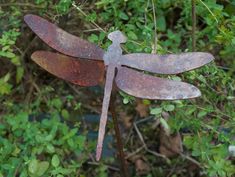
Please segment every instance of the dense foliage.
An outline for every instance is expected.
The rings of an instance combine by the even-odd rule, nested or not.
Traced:
[[[88,131],[80,121],[74,121],[75,115],[85,115],[100,110],[102,101],[102,92],[95,90],[83,88],[76,88],[44,72],[30,60],[31,53],[37,49],[50,49],[32,33],[23,21],[23,16],[28,13],[37,14],[57,24],[69,32],[93,42],[105,49],[111,44],[106,37],[107,33],[117,29],[122,31],[128,36],[128,42],[122,46],[126,53],[140,52],[165,54],[192,51],[192,35],[191,0],[123,0],[119,1],[113,0],[84,1],[74,2],[70,0],[51,1],[47,0],[21,0],[13,1],[1,0],[0,5],[0,105],[0,176],[21,176],[55,176],[59,177],[66,176],[107,176],[107,170],[113,176],[119,173],[111,170],[110,165],[115,164],[113,158],[104,159],[100,164],[92,162],[91,153],[95,148],[95,142],[86,141],[86,135]],[[228,146],[235,144],[235,95],[235,59],[235,1],[196,0],[197,22],[196,39],[196,50],[210,52],[216,57],[215,62],[200,69],[175,76],[170,77],[175,80],[184,80],[197,86],[202,92],[202,97],[193,100],[181,101],[161,101],[137,100],[132,97],[121,92],[118,100],[122,100],[123,104],[115,107],[123,119],[130,117],[136,117],[130,120],[131,127],[141,116],[137,115],[134,108],[138,105],[148,109],[145,118],[152,117],[155,122],[160,121],[160,126],[154,127],[150,126],[152,122],[147,122],[139,127],[148,147],[157,152],[160,145],[161,131],[168,131],[172,136],[180,132],[184,151],[172,158],[168,159],[157,157],[146,151],[136,152],[136,159],[141,158],[142,165],[138,165],[137,160],[129,159],[129,165],[132,170],[132,176],[206,176],[235,176],[234,158],[229,155]],[[137,134],[132,128],[126,129],[131,132],[131,136],[135,141],[127,141],[125,147],[127,153],[133,152],[142,145]],[[140,115],[144,110],[136,109]],[[139,169],[145,172],[139,173]]]

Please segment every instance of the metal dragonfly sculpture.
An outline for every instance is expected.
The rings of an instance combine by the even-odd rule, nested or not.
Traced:
[[[27,24],[39,37],[41,39],[51,47],[63,54],[46,51],[37,51],[33,53],[31,57],[36,63],[49,72],[58,77],[77,85],[84,86],[92,86],[97,85],[103,81],[105,69],[106,71],[106,77],[104,95],[99,130],[98,140],[96,152],[96,161],[100,159],[102,152],[103,138],[104,140],[109,104],[114,79],[118,88],[126,93],[136,97],[148,99],[166,100],[187,99],[197,97],[201,95],[199,89],[194,86],[187,83],[152,76],[140,71],[146,71],[151,73],[164,74],[176,74],[191,70],[202,66],[212,61],[214,58],[210,53],[196,52],[164,55],[140,53],[135,53],[123,55],[120,44],[127,41],[126,37],[118,30],[108,34],[108,38],[113,42],[108,48],[107,52],[94,44],[70,34],[44,19],[38,16],[29,14],[24,17],[24,19]]]

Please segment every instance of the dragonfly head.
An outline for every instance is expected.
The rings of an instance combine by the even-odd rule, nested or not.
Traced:
[[[112,32],[108,34],[108,40],[109,38],[112,42],[116,43],[114,42],[119,43],[125,43],[127,40],[126,36],[120,31],[118,30],[113,32]]]

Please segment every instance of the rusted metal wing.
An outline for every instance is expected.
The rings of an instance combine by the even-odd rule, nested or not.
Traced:
[[[56,76],[72,83],[82,86],[93,86],[98,84],[103,81],[104,75],[104,66],[103,62],[99,61],[85,60],[71,57],[56,53],[44,51],[37,51],[32,54],[31,58],[39,65],[46,70],[52,74]]]
[[[168,100],[185,99],[194,98],[200,96],[201,94],[199,89],[198,89],[194,86],[183,82],[175,81],[170,80],[152,76],[124,67],[120,67],[119,66],[117,75],[115,79],[118,88],[122,90],[127,93],[136,97],[148,99]]]
[[[164,55],[137,53],[124,55],[121,59],[120,64],[128,66],[134,68],[138,69],[155,73],[164,74],[176,74],[191,70],[202,66],[212,61],[214,58],[211,54],[202,52],[190,52],[192,53],[172,54]]]
[[[58,51],[67,55],[75,57],[91,59],[102,60],[103,58],[104,51],[99,47],[87,41],[75,36],[70,34],[44,19],[38,16],[29,14],[24,17],[24,19],[27,24],[39,37],[40,38],[51,47]]]

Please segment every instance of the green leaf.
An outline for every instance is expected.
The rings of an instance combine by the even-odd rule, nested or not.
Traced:
[[[20,60],[19,56],[16,56],[12,58],[11,57],[11,61],[14,65],[19,66],[20,64]]]
[[[10,52],[6,52],[5,55],[5,57],[10,58],[14,58],[16,55],[14,53]]]
[[[88,38],[89,41],[95,43],[99,41],[99,39],[97,35],[93,34],[91,34]]]
[[[18,83],[22,80],[24,73],[24,68],[22,67],[17,67],[16,76],[16,82]]]
[[[2,82],[4,81],[0,79],[0,95],[9,94],[11,91],[12,85],[8,83],[4,82]]]
[[[136,34],[132,31],[129,31],[127,34],[128,38],[132,39],[133,40],[137,40],[138,38]]]
[[[6,47],[5,45],[2,49],[2,51],[7,51],[10,47],[8,44]]]
[[[46,147],[46,148],[49,153],[54,153],[55,151],[55,149],[53,145],[52,144],[48,144]]]
[[[162,113],[162,108],[152,108],[150,112],[150,114],[154,115],[158,115]]]
[[[62,106],[62,102],[59,98],[55,98],[51,100],[51,105],[58,109],[60,109]]]
[[[64,177],[64,176],[60,174],[55,177]],[[81,175],[79,176],[81,177]]]
[[[38,163],[37,159],[32,159],[29,164],[28,167],[28,171],[33,174],[36,174],[38,167]]]
[[[170,130],[170,128],[168,124],[165,119],[161,118],[160,117],[160,122],[163,127],[164,127],[165,131],[169,132]]]
[[[200,111],[197,115],[198,118],[201,118],[207,115],[208,112],[206,111]]]
[[[53,155],[51,162],[52,166],[54,167],[58,167],[60,163],[60,161],[58,155],[54,154],[56,155]]]
[[[124,98],[123,101],[124,104],[128,104],[129,103],[129,99],[128,98]]]
[[[128,20],[130,18],[126,15],[127,14],[122,11],[119,12],[119,17],[123,20]]]
[[[235,36],[232,40],[232,44],[235,45]]]
[[[85,144],[86,137],[81,135],[79,137],[78,135],[77,141],[78,139],[78,143],[79,149],[83,149]]]
[[[49,166],[49,162],[45,161],[43,161],[38,164],[37,174],[36,172],[37,176],[41,176],[48,170]]]
[[[67,13],[69,9],[72,4],[72,0],[60,0],[58,4],[56,5],[56,9],[57,9],[59,13]]]
[[[61,114],[64,119],[68,119],[70,115],[69,116],[69,112],[65,109],[64,108],[61,112]]]
[[[163,107],[165,111],[169,111],[170,112],[174,110],[175,108],[175,106],[171,104],[167,105],[166,105]]]
[[[166,31],[166,21],[164,16],[162,15],[158,17],[157,17],[156,21],[157,25],[157,29],[160,31]]]
[[[10,78],[11,74],[10,76],[10,73],[7,73],[3,78],[3,82],[8,82]]]

